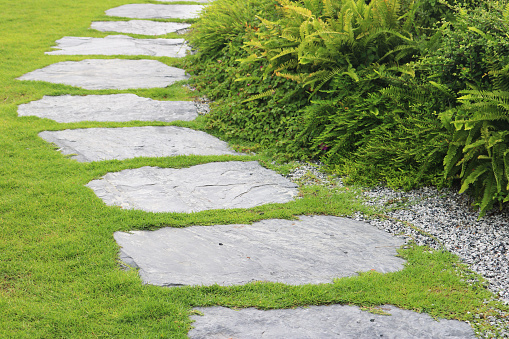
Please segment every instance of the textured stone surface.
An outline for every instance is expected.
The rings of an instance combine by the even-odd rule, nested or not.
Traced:
[[[262,167],[256,162],[234,162],[210,163],[180,169],[145,167],[108,174],[100,180],[94,180],[87,185],[108,205],[114,205],[129,209],[138,209],[155,212],[193,212],[212,209],[241,208],[247,208],[269,203],[284,203],[293,199],[297,194],[297,186],[278,174]]]
[[[226,143],[204,132],[194,130],[187,128],[171,126],[147,126],[145,127],[105,128],[94,128],[54,131],[46,131],[39,133],[40,137],[49,142],[56,144],[63,154],[75,154],[72,158],[81,162],[98,161],[115,159],[120,160],[138,157],[162,157],[182,155],[211,155],[238,154],[230,149]]]
[[[98,95],[76,96],[67,95],[61,96],[44,96],[41,100],[33,101],[27,104],[18,105],[18,116],[34,116],[51,119],[61,123],[77,122],[84,121],[111,121],[120,122],[137,120],[142,121],[162,121],[167,122],[179,120],[188,121],[194,120],[198,115],[197,108],[194,102],[186,101],[159,101],[148,98],[140,97],[133,94],[115,94],[111,95]]]
[[[57,63],[35,71],[26,74],[18,78],[20,80],[33,80],[70,85],[92,90],[111,89],[152,88],[158,88],[165,87],[177,81],[181,80],[188,79],[184,70],[168,66],[156,60],[91,59],[76,62],[70,61]]]
[[[259,280],[285,283],[294,285],[305,284],[331,283],[334,278],[356,275],[356,272],[374,270],[385,273],[403,269],[404,260],[396,257],[396,249],[405,243],[402,239],[396,238],[365,223],[332,216],[303,216],[298,220],[266,220],[249,225],[192,226],[184,229],[166,228],[155,231],[138,231],[130,233],[117,232],[114,236],[121,248],[121,259],[128,264],[140,268],[140,275],[145,283],[164,286],[179,285],[237,285]]]
[[[186,53],[191,50],[185,43],[184,39],[135,39],[131,37],[122,35],[114,35],[103,38],[79,37],[65,37],[56,41],[58,50],[45,53],[52,55],[139,55],[175,57],[179,58],[186,56]]]
[[[91,27],[93,29],[105,32],[114,32],[156,36],[159,35],[163,35],[185,29],[189,28],[191,25],[186,23],[160,22],[145,20],[132,20],[128,21],[114,21],[92,22]]]
[[[188,334],[191,339],[206,339],[233,338],[251,339],[268,338],[323,339],[327,338],[342,339],[358,338],[363,339],[379,338],[408,339],[413,338],[426,339],[437,338],[461,339],[476,338],[473,330],[468,323],[455,320],[440,319],[438,322],[428,315],[400,309],[390,305],[381,306],[382,311],[389,312],[390,316],[370,313],[362,310],[355,306],[331,305],[327,306],[312,306],[305,308],[263,311],[252,308],[237,310],[222,307],[196,308],[205,315],[194,315],[190,318],[195,320],[194,327]]]
[[[185,1],[189,1],[201,3],[209,3],[213,1],[214,0],[185,0]],[[171,2],[182,1],[184,0],[157,0],[155,1],[164,2]]]
[[[193,19],[198,17],[203,7],[202,5],[174,5],[152,4],[127,4],[107,10],[105,15],[111,16],[141,19]]]

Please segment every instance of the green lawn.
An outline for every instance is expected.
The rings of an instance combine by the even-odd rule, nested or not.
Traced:
[[[388,303],[437,316],[474,321],[477,329],[488,328],[489,324],[483,320],[473,320],[474,314],[489,315],[491,308],[482,301],[492,298],[479,282],[469,286],[465,281],[470,276],[452,255],[412,246],[401,250],[401,255],[409,260],[404,271],[389,274],[365,273],[357,277],[340,279],[330,284],[294,287],[281,284],[259,282],[237,287],[188,287],[171,289],[143,285],[136,272],[121,270],[117,258],[118,248],[112,234],[118,230],[155,229],[163,226],[182,227],[190,225],[204,225],[253,222],[265,218],[290,218],[302,214],[347,215],[359,210],[370,213],[355,197],[354,190],[329,190],[318,187],[302,189],[302,199],[283,205],[272,205],[246,210],[209,211],[192,214],[148,213],[105,206],[85,184],[109,172],[145,166],[182,167],[211,161],[250,160],[254,158],[229,156],[210,157],[140,158],[131,160],[78,163],[65,157],[37,136],[40,131],[103,126],[117,127],[165,124],[140,122],[122,123],[85,123],[61,124],[48,120],[31,117],[17,118],[17,105],[40,99],[43,95],[124,93],[128,91],[89,91],[71,87],[40,82],[23,82],[14,79],[24,74],[63,60],[80,60],[92,57],[56,56],[43,55],[63,36],[104,36],[109,35],[87,29],[93,20],[112,20],[104,16],[104,10],[128,3],[128,0],[3,0],[0,4],[0,234],[0,337],[5,338],[172,337],[185,337],[192,325],[188,316],[194,306],[221,305],[234,307],[287,308],[303,305],[339,303],[371,306]],[[136,94],[162,100],[182,100],[194,96],[177,84],[169,88],[131,91]],[[200,129],[204,124],[199,121],[175,124]],[[168,58],[157,58],[171,66],[177,61]],[[259,156],[254,159],[269,163],[268,159]]]

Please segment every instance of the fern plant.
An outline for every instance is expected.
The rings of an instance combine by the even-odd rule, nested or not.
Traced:
[[[454,131],[447,155],[444,160],[445,175],[449,177],[458,177],[461,181],[460,194],[467,191],[473,194],[480,209],[480,217],[484,216],[488,210],[498,203],[500,207],[509,200],[509,90],[509,66],[498,72],[490,72],[494,80],[495,91],[484,91],[476,89],[461,91],[462,96],[458,99],[462,104],[459,108],[442,113],[441,116],[445,124]]]
[[[260,19],[263,28],[248,45],[256,47],[259,51],[247,59],[268,58],[275,73],[279,76],[294,80],[315,92],[327,83],[337,74],[347,74],[354,79],[358,78],[358,72],[364,68],[379,64],[387,64],[395,66],[408,60],[416,50],[416,44],[410,31],[412,27],[413,13],[411,5],[402,6],[400,0],[372,0],[368,3],[364,0],[305,0],[296,2],[289,0],[278,0],[282,17],[275,21]]]

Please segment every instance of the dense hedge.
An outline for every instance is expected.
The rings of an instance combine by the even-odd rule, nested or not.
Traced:
[[[227,136],[253,141],[285,158],[319,158],[337,172],[361,183],[375,184],[381,181],[395,187],[410,188],[427,184],[441,185],[460,182],[463,190],[476,195],[483,214],[497,202],[507,201],[509,170],[507,95],[507,68],[509,64],[508,11],[501,2],[465,0],[356,0],[217,0],[208,6],[192,30],[190,42],[199,51],[188,64],[188,70],[194,74],[195,85],[216,102],[207,118],[209,128],[218,130]]]

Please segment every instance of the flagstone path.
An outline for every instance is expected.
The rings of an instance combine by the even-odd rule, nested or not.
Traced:
[[[184,39],[135,39],[131,37],[120,35],[114,35],[103,38],[77,37],[67,37],[57,40],[57,46],[53,47],[61,50],[46,52],[46,54],[53,55],[143,55],[161,57],[159,56],[174,57],[183,57],[191,50],[185,43]]]
[[[113,205],[128,209],[138,209],[150,212],[173,212],[186,213],[214,209],[248,208],[270,203],[285,203],[290,201],[298,194],[297,185],[278,174],[261,166],[256,162],[245,162],[234,161],[230,162],[208,163],[180,169],[166,168],[145,167],[113,173],[109,173],[101,179],[92,181],[87,185],[108,205]]]
[[[77,122],[84,121],[111,121],[115,122],[138,121],[158,121],[169,122],[178,120],[185,121],[189,121],[193,120],[198,116],[197,107],[193,102],[185,101],[158,101],[148,98],[140,97],[134,94],[115,94],[111,95],[98,95],[76,96],[67,95],[61,96],[45,96],[40,100],[34,101],[27,104],[23,104],[18,107],[18,116],[34,116],[51,119],[61,123]]]
[[[60,62],[26,74],[18,78],[20,80],[35,80],[68,85],[75,86],[90,90],[111,89],[159,88],[163,88],[177,81],[189,79],[184,70],[172,67],[155,60],[95,59],[88,59],[90,60]]]
[[[290,284],[329,283],[335,278],[354,275],[361,271],[375,270],[384,273],[403,269],[404,261],[396,256],[396,249],[404,242],[365,223],[330,216],[302,216],[297,220],[266,220],[250,225],[195,226],[184,228],[165,228],[155,231],[116,232],[113,236],[120,246],[120,258],[127,266],[138,269],[144,283],[165,286],[198,285],[235,285],[260,280]],[[107,174],[101,179],[91,181],[88,185],[106,204],[153,212],[174,212],[187,213],[212,209],[247,208],[269,203],[284,203],[297,199],[297,185],[254,162],[229,161],[204,164],[181,169],[146,167]],[[472,328],[464,322],[445,320],[435,321],[428,316],[386,305],[380,308],[393,316],[373,314],[352,306],[330,305],[286,310],[263,311],[254,309],[233,310],[221,307],[196,308],[203,316],[193,316],[195,328],[188,333],[191,338],[428,338],[475,338]],[[76,161],[88,161],[197,154],[236,154],[223,142],[205,133],[184,128],[165,126],[161,127],[99,128],[40,132],[42,138],[57,145],[63,154],[73,154]],[[192,120],[198,115],[193,103],[156,101],[131,94],[101,95],[45,97],[40,100],[19,106],[18,116],[36,116],[62,122],[95,121],[159,121]],[[53,82],[90,89],[128,89],[163,87],[188,78],[184,71],[153,60],[94,59],[75,62],[61,62],[29,73],[17,79]],[[177,56],[188,49],[183,41],[136,39],[116,35],[104,38],[66,37],[58,41],[60,50],[48,54],[166,55]],[[106,15],[130,18],[195,18],[203,7],[199,5],[130,4],[107,10]],[[133,20],[126,22],[97,22],[92,24],[93,29],[151,35],[165,34],[182,26],[175,24]]]
[[[146,127],[104,128],[95,128],[54,131],[46,131],[39,134],[44,140],[56,144],[63,154],[75,154],[72,158],[81,162],[99,161],[116,159],[121,160],[138,157],[164,157],[180,155],[241,155],[228,148],[228,144],[204,132],[181,127],[169,126],[148,126]]]
[[[92,22],[91,28],[97,30],[104,32],[112,32],[127,33],[143,35],[150,35],[157,36],[180,31],[188,28],[192,25],[186,23],[160,22],[145,20],[131,20],[129,21],[114,21]]]
[[[297,220],[265,220],[249,225],[219,225],[207,227],[194,226],[183,229],[165,228],[155,231],[116,232],[114,237],[122,248],[121,257],[132,266],[139,268],[140,276],[145,283],[163,286],[186,285],[239,285],[255,281],[279,282],[293,285],[331,283],[334,278],[355,275],[359,272],[374,270],[384,273],[401,270],[406,260],[397,257],[396,249],[405,244],[404,240],[392,236],[365,223],[343,218],[328,216],[302,216]]]
[[[108,16],[124,17],[138,19],[193,19],[199,17],[199,12],[203,9],[203,5],[174,5],[152,4],[128,4],[108,10],[104,13]]]

